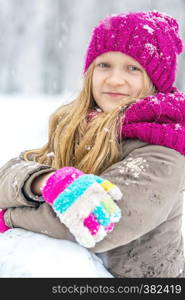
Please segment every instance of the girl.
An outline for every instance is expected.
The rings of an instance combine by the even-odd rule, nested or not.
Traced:
[[[115,15],[107,17],[94,28],[86,54],[84,70],[84,85],[78,98],[70,104],[60,107],[50,118],[48,143],[40,149],[23,152],[19,158],[10,160],[1,168],[0,193],[0,205],[1,209],[0,225],[1,233],[15,226],[36,232],[41,232],[53,237],[77,242],[100,256],[107,270],[116,277],[184,277],[184,264],[183,241],[181,232],[182,216],[183,191],[185,184],[185,95],[174,87],[177,56],[182,52],[183,46],[176,19],[156,11]]]

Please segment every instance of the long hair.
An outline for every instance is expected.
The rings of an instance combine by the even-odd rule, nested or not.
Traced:
[[[122,106],[115,109],[108,113],[103,112],[99,113],[91,120],[90,124],[87,124],[86,119],[88,113],[96,108],[96,104],[92,94],[92,76],[95,64],[93,62],[85,74],[82,88],[77,98],[70,103],[59,107],[50,117],[49,122],[48,143],[39,149],[29,150],[24,153],[24,160],[30,160],[30,154],[33,160],[41,164],[47,165],[57,169],[67,166],[72,166],[81,170],[85,173],[89,173],[99,175],[106,169],[113,164],[119,161],[122,144],[121,133],[118,129],[125,110],[138,99],[143,98],[155,92],[155,89],[146,72],[144,70],[143,83],[143,89],[137,98],[128,97]]]

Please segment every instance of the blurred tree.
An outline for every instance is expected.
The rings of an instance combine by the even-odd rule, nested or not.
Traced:
[[[176,18],[180,24],[181,36],[185,37],[185,20],[184,16],[185,6],[185,0],[141,0],[139,1],[133,0],[46,0],[0,0],[0,93],[44,94],[58,95],[66,91],[74,92],[78,89],[81,81],[84,58],[90,35],[92,28],[98,24],[99,20],[110,14],[114,14],[132,11],[146,11],[155,9],[160,10]],[[184,67],[185,59],[185,54],[182,54],[179,60],[176,85],[185,92],[185,71]]]
[[[64,67],[66,63],[66,57],[67,49],[66,45],[69,34],[70,26],[71,13],[68,9],[68,5],[66,1],[54,0],[56,1],[48,1],[47,8],[47,16],[45,21],[43,43],[43,56],[42,73],[43,77],[42,86],[42,92],[48,94],[57,94],[61,93],[64,88],[64,78],[65,76]]]

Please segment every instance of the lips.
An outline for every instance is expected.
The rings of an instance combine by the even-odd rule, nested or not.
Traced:
[[[128,96],[130,95],[122,93],[116,92],[105,92],[102,94],[106,94],[110,96]]]

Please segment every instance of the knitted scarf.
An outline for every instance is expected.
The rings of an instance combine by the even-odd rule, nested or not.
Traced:
[[[164,146],[173,149],[177,151],[183,155],[185,155],[185,94],[179,91],[177,88],[173,87],[172,91],[169,93],[158,93],[154,95],[138,100],[127,108],[123,115],[121,128],[122,138],[127,138],[138,139],[142,141],[146,142],[150,144],[154,144]],[[94,117],[96,113],[91,111],[89,116]]]
[[[184,155],[185,155],[185,94],[180,92],[174,87],[171,93],[158,93],[152,96],[147,97],[138,101],[130,106],[125,113],[122,128],[122,137],[133,138],[137,138],[141,140],[150,144],[154,144],[164,146],[175,150]]]

